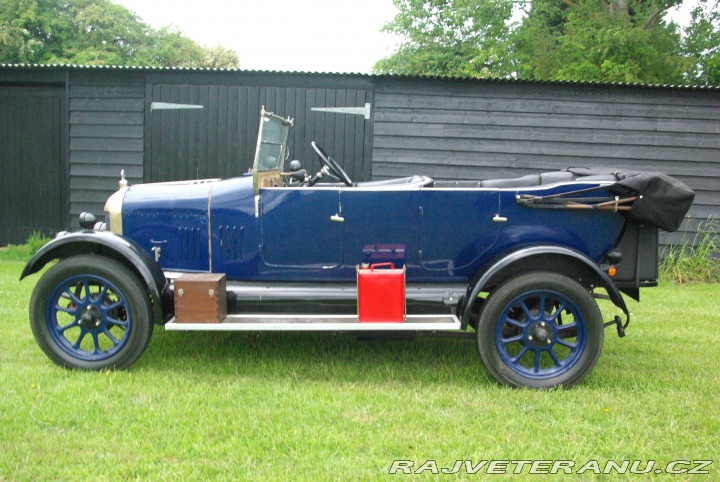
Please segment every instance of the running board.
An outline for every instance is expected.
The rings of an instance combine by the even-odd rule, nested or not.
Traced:
[[[227,292],[232,294],[238,301],[250,301],[263,302],[271,300],[285,301],[290,300],[357,300],[357,283],[316,283],[227,281],[226,285]],[[412,283],[406,285],[405,295],[406,299],[418,302],[442,303],[449,306],[455,306],[466,293],[467,284]],[[166,278],[171,281],[171,288],[174,289],[174,281],[184,273],[173,271],[164,271]]]
[[[423,331],[456,330],[461,329],[461,323],[455,315],[406,315],[406,322],[359,322],[356,315],[262,315],[255,314],[251,315],[228,315],[221,323],[175,323],[174,317],[164,326],[167,331],[356,331],[360,332],[377,331]]]

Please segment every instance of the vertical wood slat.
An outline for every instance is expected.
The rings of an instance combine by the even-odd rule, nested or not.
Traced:
[[[230,160],[228,154],[228,119],[229,115],[228,110],[228,92],[230,87],[219,89],[217,105],[217,116],[216,120],[217,126],[217,153],[214,158],[214,162],[212,166],[213,172],[218,174],[215,176],[210,176],[207,171],[203,177],[223,177],[227,177],[227,173],[230,169]],[[236,110],[238,106],[234,105],[232,109]]]
[[[238,165],[238,149],[239,139],[237,135],[237,129],[239,114],[238,88],[234,86],[229,87],[226,114],[227,131],[226,135],[227,139],[226,155],[226,159],[222,177],[230,177],[234,175],[230,166]]]
[[[153,90],[154,86],[146,82],[144,92],[144,103],[145,107],[144,111],[143,134],[143,182],[150,182],[156,175],[155,171],[156,167],[154,163],[153,148],[153,119],[151,109],[153,94]]]

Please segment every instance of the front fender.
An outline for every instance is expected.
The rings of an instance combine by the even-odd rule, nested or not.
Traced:
[[[147,288],[153,305],[153,316],[154,322],[160,324],[164,322],[164,311],[163,306],[168,306],[169,291],[167,287],[167,281],[161,269],[150,255],[131,240],[109,232],[99,231],[84,231],[60,235],[39,249],[27,263],[21,275],[20,280],[39,271],[48,263],[53,260],[83,254],[94,254],[111,258],[123,263],[140,276]]]
[[[463,323],[470,319],[470,313],[473,305],[479,294],[487,288],[505,271],[514,268],[518,268],[519,272],[526,272],[533,269],[532,259],[542,257],[561,257],[570,260],[576,264],[580,263],[598,277],[604,287],[607,291],[610,299],[626,315],[628,323],[630,316],[629,311],[619,289],[608,275],[591,259],[579,252],[565,247],[549,245],[551,246],[535,246],[523,248],[508,254],[496,261],[486,270],[482,274],[469,292],[463,310]]]

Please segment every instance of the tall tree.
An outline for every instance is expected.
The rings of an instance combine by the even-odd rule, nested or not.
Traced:
[[[210,55],[211,49],[206,49],[175,29],[167,28],[155,30],[126,8],[106,0],[0,0],[0,63],[54,63],[191,67],[204,67],[213,60]],[[238,67],[236,54],[233,59],[226,55],[226,67]]]
[[[393,55],[377,62],[373,70],[380,73],[477,76],[508,75],[514,70],[509,54],[510,40],[510,22],[513,6],[512,0],[392,0],[399,12],[392,21],[385,26],[383,30],[404,36],[406,40]]]
[[[701,0],[692,12],[692,21],[686,30],[686,52],[693,61],[690,65],[688,76],[690,80],[701,84],[720,85],[720,0]]]
[[[534,0],[524,24],[514,33],[519,77],[538,79],[657,83],[683,83],[685,71],[688,63],[682,52],[682,40],[675,24],[666,24],[662,18],[664,13],[682,0],[676,0]]]

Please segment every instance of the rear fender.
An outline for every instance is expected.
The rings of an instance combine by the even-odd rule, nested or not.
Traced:
[[[510,253],[496,261],[486,270],[482,274],[476,282],[468,287],[468,294],[462,310],[462,318],[463,328],[467,325],[471,311],[480,293],[515,275],[531,271],[545,269],[553,269],[567,274],[576,279],[579,273],[588,273],[593,277],[595,282],[605,288],[611,301],[622,310],[629,323],[629,311],[619,289],[612,280],[594,261],[583,254],[568,248],[560,246],[534,246],[524,248]],[[571,268],[573,272],[568,273]]]
[[[27,263],[21,275],[20,280],[39,271],[48,263],[54,260],[82,254],[94,254],[111,258],[123,263],[137,274],[147,287],[153,307],[153,321],[157,324],[162,324],[171,313],[171,296],[167,281],[162,271],[152,257],[135,243],[128,239],[108,232],[98,231],[85,231],[60,235],[39,249]]]

